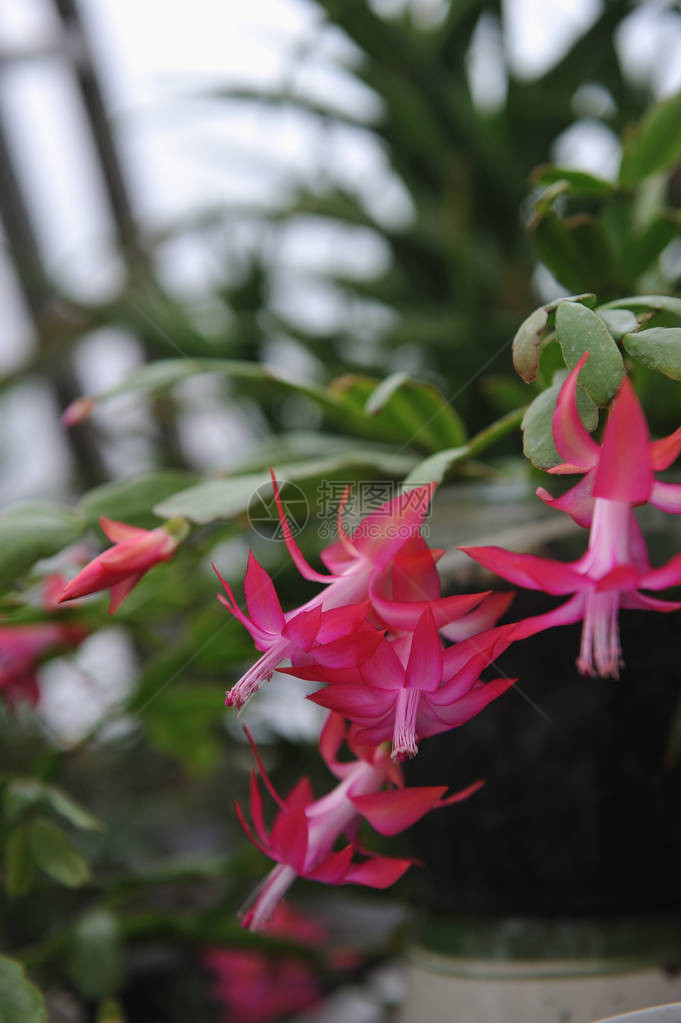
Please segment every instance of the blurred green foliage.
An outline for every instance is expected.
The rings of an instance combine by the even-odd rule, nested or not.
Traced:
[[[676,289],[679,273],[667,255],[681,233],[679,95],[652,107],[653,93],[622,66],[615,49],[616,32],[631,10],[629,2],[610,0],[553,67],[533,79],[520,76],[499,48],[507,92],[495,110],[479,106],[469,84],[468,61],[480,21],[499,26],[500,2],[451,0],[441,21],[427,27],[409,14],[382,17],[364,0],[317,0],[321,29],[334,25],[353,45],[351,75],[375,97],[376,115],[365,121],[295,90],[214,89],[208,98],[224,107],[247,103],[300,112],[330,131],[336,127],[376,138],[407,199],[408,214],[399,224],[379,215],[354,187],[330,174],[312,184],[297,183],[276,208],[211,210],[168,231],[214,234],[250,222],[260,242],[231,262],[213,297],[228,325],[207,332],[192,306],[167,293],[151,272],[138,273],[104,306],[61,298],[66,313],[49,343],[0,386],[8,389],[35,371],[50,379],[60,361],[96,326],[123,325],[144,341],[147,362],[121,386],[96,397],[100,403],[123,393],[154,402],[160,428],[154,471],[79,493],[72,509],[36,504],[0,516],[0,568],[4,621],[46,618],[34,595],[35,583],[55,567],[44,560],[83,537],[102,542],[96,523],[101,514],[149,528],[165,515],[183,515],[196,526],[171,563],[155,568],[132,593],[114,621],[127,634],[136,666],[127,694],[77,741],[56,741],[26,708],[3,713],[4,948],[42,983],[71,994],[90,1016],[146,1023],[145,950],[161,948],[168,975],[195,978],[164,1019],[219,1018],[202,998],[208,983],[196,965],[207,944],[243,944],[276,954],[289,944],[243,934],[233,918],[245,890],[263,871],[262,857],[242,842],[230,813],[231,800],[247,793],[249,759],[222,711],[223,691],[254,656],[250,641],[217,603],[212,559],[235,587],[240,582],[247,546],[258,542],[246,524],[249,500],[272,466],[313,499],[320,480],[407,479],[410,483],[492,473],[488,448],[519,454],[524,405],[526,451],[539,466],[556,459],[548,424],[557,389],[553,374],[575,363],[589,338],[593,367],[584,379],[582,415],[592,429],[629,362],[644,397],[665,378],[681,377],[680,300],[653,294]],[[378,237],[389,254],[388,265],[373,277],[349,276],[320,268],[317,281],[340,295],[347,315],[333,330],[319,331],[277,308],[272,298],[280,269],[272,242],[287,224],[319,222]],[[244,401],[264,425],[265,437],[227,473],[205,478],[174,441],[175,387],[195,376],[209,376],[225,404]],[[624,142],[616,180],[548,164],[558,137],[577,122],[576,95],[587,84],[609,98],[599,122]],[[31,1023],[46,1019],[40,996],[15,961],[0,964],[0,1018]],[[295,379],[266,365],[268,345],[283,338],[313,356],[318,380]],[[291,784],[302,771],[323,777],[309,748],[281,740],[266,752]],[[264,544],[262,552],[285,605],[302,593],[300,581],[283,556],[283,545]],[[105,624],[105,599],[101,596],[66,614],[93,632]],[[675,428],[681,405],[673,392],[657,405],[655,426]],[[533,290],[538,260],[554,275],[551,296]],[[298,539],[312,557],[320,546],[310,527]],[[510,343],[521,322],[514,353],[526,386],[512,372]],[[90,422],[76,427],[101,442]]]

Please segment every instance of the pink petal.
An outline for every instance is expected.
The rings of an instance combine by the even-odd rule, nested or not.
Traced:
[[[355,632],[361,624],[367,620],[370,610],[370,604],[368,600],[360,603],[331,608],[323,613],[318,639],[319,643],[327,643]]]
[[[495,592],[484,598],[478,608],[459,619],[439,629],[442,636],[452,642],[457,643],[470,638],[494,625],[497,620],[507,611],[515,596],[515,591]]]
[[[437,706],[436,716],[430,716],[429,711],[435,710],[429,706],[423,710],[423,720],[419,716],[419,724],[422,737],[428,737],[446,729],[460,726],[478,714],[492,701],[508,690],[518,679],[499,678],[488,682],[478,688],[473,689],[466,695],[448,706]],[[442,723],[444,727],[431,728],[437,721]]]
[[[406,541],[392,564],[392,598],[397,601],[434,600],[440,596],[440,581],[433,554],[425,541],[419,534]]]
[[[656,471],[661,471],[667,469],[676,459],[681,451],[681,427],[666,437],[650,443],[650,455],[653,468]]]
[[[395,883],[415,861],[408,859],[398,859],[376,856],[358,865],[354,865],[347,871],[346,878],[347,882],[373,887],[379,889],[385,889]]]
[[[506,579],[530,589],[538,589],[550,594],[565,594],[581,589],[586,585],[586,580],[566,564],[552,559],[544,559],[530,554],[518,554],[493,545],[484,547],[460,547],[462,551],[482,565]]]
[[[624,609],[651,610],[666,613],[681,609],[681,601],[670,601],[657,598],[635,591],[631,591],[622,595],[620,602],[620,607]]]
[[[429,692],[438,688],[442,679],[443,664],[441,643],[430,608],[426,606],[413,635],[409,659],[406,667],[404,684],[406,688],[416,688]]]
[[[270,832],[270,844],[280,859],[288,864],[300,875],[304,873],[308,846],[308,820],[303,809],[291,810],[283,810],[278,814]]]
[[[673,513],[681,513],[681,484],[671,484],[658,481],[654,481],[650,498],[650,503],[666,512]]]
[[[659,590],[670,586],[677,585],[681,580],[681,553],[675,556],[663,566],[642,574],[639,580],[639,587],[646,589]]]
[[[585,592],[580,592],[564,603],[548,612],[538,615],[529,617],[513,624],[510,628],[509,640],[513,642],[530,637],[546,629],[577,622],[582,618],[584,613],[586,596]]]
[[[244,727],[244,732],[247,738],[261,777],[266,788],[270,795],[282,810],[285,808],[285,804],[275,789],[265,768],[254,740],[252,734],[248,728]]]
[[[336,885],[343,883],[351,863],[354,850],[352,845],[348,845],[343,849],[328,856],[312,870],[308,870],[304,875],[307,879],[329,884]]]
[[[325,548],[320,552],[320,558],[325,566],[334,576],[342,575],[347,568],[360,556],[356,552],[354,555],[349,553],[344,544],[340,541],[336,541]]]
[[[593,497],[601,497],[616,501],[624,501],[638,504],[646,502],[650,495],[653,482],[652,467],[650,457],[650,439],[645,416],[629,379],[625,376],[614,402],[606,426],[599,460],[594,477]]]
[[[309,565],[296,543],[284,513],[276,478],[272,469],[270,469],[274,493],[285,542],[288,552],[302,577],[308,580],[328,584],[333,578],[319,573]]]
[[[322,618],[322,610],[319,603],[316,607],[295,613],[286,622],[282,629],[281,634],[302,649],[308,651],[313,645],[318,635]]]
[[[250,551],[244,583],[244,588],[249,615],[255,624],[264,631],[273,634],[279,635],[285,625],[285,621],[281,606],[269,574],[261,566]]]
[[[593,490],[594,473],[590,470],[580,481],[559,497],[555,498],[542,487],[537,488],[536,492],[540,499],[552,507],[565,512],[579,525],[588,528],[591,523],[594,505]]]
[[[329,768],[335,773],[338,763],[337,756],[346,735],[346,729],[343,717],[337,713],[331,712],[327,717],[320,733],[319,744],[320,754]]]
[[[437,808],[445,807],[451,805],[464,801],[476,792],[486,785],[484,780],[479,780],[443,799],[437,804]]]
[[[110,601],[108,613],[113,614],[120,606],[126,597],[142,578],[146,572],[139,572],[111,586],[110,595]]]
[[[404,668],[394,650],[394,645],[383,638],[374,654],[361,667],[361,677],[369,687],[393,691],[404,686]]]
[[[278,859],[278,857],[270,848],[268,844],[265,844],[256,837],[253,832],[244,815],[238,802],[234,800],[234,807],[237,818],[243,830],[253,845],[269,858]]]
[[[325,667],[336,668],[350,668],[362,664],[372,656],[382,640],[382,633],[372,628],[357,631],[354,635],[344,637],[333,642],[314,646],[310,652],[317,662]]]
[[[129,540],[140,539],[148,537],[151,531],[137,527],[121,522],[104,517],[100,517],[99,522],[101,528],[109,540],[115,543],[119,543]]]
[[[262,799],[258,783],[256,771],[252,771],[250,778],[250,798],[251,816],[256,830],[263,843],[267,843],[267,833],[264,821]]]
[[[286,807],[290,810],[303,809],[315,800],[310,781],[305,775],[296,784],[284,801]]]
[[[553,436],[556,448],[561,457],[577,471],[586,471],[597,463],[599,452],[599,447],[585,428],[579,415],[576,398],[579,374],[588,357],[586,351],[577,364],[569,374],[561,388],[558,397],[552,423]]]
[[[256,626],[243,612],[239,607],[230,586],[222,576],[214,563],[212,566],[225,590],[226,597],[221,594],[217,595],[220,602],[247,630],[257,643],[261,644],[259,648],[263,649],[265,644],[269,644],[272,637]]]
[[[347,668],[326,668],[313,661],[311,663],[303,664],[288,668],[279,668],[281,673],[308,681],[333,684],[353,684],[361,681],[360,671],[357,667]]]
[[[386,690],[377,690],[368,686],[354,685],[332,685],[308,695],[307,699],[319,705],[336,712],[352,720],[370,721],[383,714],[391,707],[394,700],[394,695]]]
[[[355,796],[349,793],[350,800],[361,815],[382,835],[392,836],[409,827],[433,808],[447,789],[447,785],[433,787],[412,787],[389,791]]]
[[[359,553],[373,564],[374,568],[380,569],[387,565],[391,559],[407,540],[418,532],[429,507],[431,496],[437,484],[433,483],[425,486],[414,488],[385,503],[361,522],[357,527],[352,537],[352,543]]]
[[[596,592],[603,592],[617,590],[626,590],[635,589],[638,584],[640,575],[632,565],[619,565],[597,580],[595,580],[595,588]]]

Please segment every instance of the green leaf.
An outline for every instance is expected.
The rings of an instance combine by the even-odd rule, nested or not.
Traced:
[[[610,333],[615,340],[619,340],[626,334],[636,329],[638,325],[638,321],[636,317],[630,310],[620,309],[608,309],[600,308],[598,314],[605,323]]]
[[[153,506],[179,490],[190,486],[195,480],[191,474],[175,470],[160,470],[155,472],[122,481],[107,483],[93,489],[84,496],[79,505],[79,511],[89,525],[98,525],[99,517],[103,516],[145,528],[152,527],[159,524],[152,512]]]
[[[552,420],[557,400],[565,374],[556,374],[556,382],[535,398],[525,412],[521,426],[523,433],[523,450],[525,455],[537,468],[548,469],[560,464],[563,460],[556,450],[552,430]],[[577,392],[577,401],[580,417],[588,431],[593,431],[598,421],[598,411],[586,392],[579,386]]]
[[[31,854],[28,829],[27,825],[19,825],[10,831],[5,845],[5,888],[9,897],[18,897],[29,891],[33,883],[35,863]]]
[[[73,847],[64,832],[56,825],[46,818],[38,817],[30,824],[30,846],[36,865],[56,881],[69,887],[79,887],[89,880],[90,874],[89,865]]]
[[[677,214],[670,211],[664,211],[647,225],[630,240],[623,252],[621,258],[622,269],[627,279],[635,281],[653,266],[661,253],[670,242],[681,233],[681,222]]]
[[[3,809],[8,822],[13,824],[28,810],[37,805],[44,794],[44,785],[36,779],[30,778],[15,778],[8,782],[3,793]]]
[[[628,354],[642,364],[659,372],[675,380],[681,380],[681,328],[651,328],[634,333],[627,334],[623,339],[623,344]]]
[[[0,514],[0,582],[8,582],[23,574],[39,559],[49,557],[57,553],[63,548],[76,541],[83,533],[83,523],[75,514],[60,506],[48,503],[31,503],[17,506]]]
[[[540,187],[547,187],[564,182],[569,188],[564,190],[575,196],[606,196],[614,189],[612,183],[586,172],[569,168],[563,168],[550,165],[545,165],[536,169],[532,175],[533,182]]]
[[[619,176],[620,183],[626,187],[633,187],[639,184],[649,175],[669,169],[681,160],[681,92],[653,106],[638,127],[634,129],[624,143]]]
[[[396,374],[377,384],[373,378],[354,375],[344,376],[331,385],[329,393],[345,407],[363,414],[364,420],[360,428],[356,423],[354,429],[360,429],[366,435],[404,447],[420,447],[432,451],[464,443],[466,439],[465,426],[455,410],[436,387],[425,382],[407,377],[395,381]],[[371,417],[366,415],[370,401],[374,403]],[[383,388],[376,399],[377,388]]]
[[[552,209],[535,217],[532,227],[535,244],[540,257],[563,286],[574,291],[579,291],[588,286],[597,291],[607,290],[614,271],[614,254],[607,234],[602,224],[590,216],[580,215],[567,219],[562,217]]]
[[[26,811],[39,806],[43,807],[47,806],[74,826],[83,830],[102,830],[103,824],[77,803],[61,789],[32,778],[14,778],[7,784],[3,798],[4,811],[9,822],[18,820]]]
[[[595,313],[582,305],[571,303],[561,303],[556,312],[556,332],[567,367],[572,370],[586,350],[590,356],[580,374],[580,384],[597,405],[604,405],[615,395],[624,374],[624,366],[621,353],[602,319]]]
[[[403,482],[403,486],[408,488],[423,485],[432,482],[441,483],[449,471],[457,464],[469,458],[469,444],[454,448],[446,449],[428,457],[417,465],[407,476]]]
[[[123,950],[119,926],[115,916],[103,908],[96,908],[82,916],[76,926],[71,940],[67,962],[67,973],[83,997],[90,999],[101,998],[112,994],[120,986],[123,975]]]
[[[105,828],[102,822],[81,806],[62,790],[54,786],[43,785],[45,799],[53,811],[65,819],[75,827],[81,830],[94,830],[101,831]]]
[[[22,964],[0,955],[0,1023],[47,1023],[47,1014],[42,994],[29,980]]]
[[[99,403],[124,393],[154,393],[168,388],[194,375],[220,375],[256,387],[260,401],[269,389],[274,393],[293,393],[304,397],[318,405],[329,420],[351,434],[389,443],[433,450],[463,442],[465,438],[465,428],[460,418],[435,386],[409,378],[391,381],[373,400],[379,407],[373,407],[371,416],[366,411],[367,402],[382,382],[370,377],[347,375],[336,380],[327,388],[297,382],[275,370],[252,362],[215,359],[170,359],[156,362],[135,371],[116,387],[96,395],[93,401]]]
[[[180,516],[198,524],[208,523],[219,519],[227,519],[246,512],[255,493],[262,487],[270,484],[270,472],[263,471],[210,480],[171,496],[154,509],[157,515],[167,517]],[[377,464],[370,449],[364,455],[360,452],[350,451],[346,457],[342,456],[275,465],[275,472],[278,480],[298,482],[318,480],[344,471],[349,473],[358,467],[369,468]],[[407,461],[401,456],[393,456],[396,475],[400,475],[413,465],[413,458]],[[379,462],[385,469],[389,464],[389,460],[383,454]]]
[[[537,309],[526,319],[518,330],[513,340],[512,349],[513,364],[518,375],[527,383],[532,382],[536,377],[539,364],[539,349],[546,325],[548,321],[548,311],[542,306]]]
[[[365,412],[369,415],[375,415],[381,411],[396,391],[409,379],[409,375],[405,372],[401,371],[390,375],[380,382],[371,393],[368,398],[365,405]]]
[[[652,310],[669,312],[681,318],[681,298],[665,295],[649,295],[627,297],[614,300],[603,305],[596,310],[599,314],[603,310],[622,308],[634,309],[641,308]]]

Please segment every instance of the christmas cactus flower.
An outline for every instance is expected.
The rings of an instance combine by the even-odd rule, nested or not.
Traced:
[[[253,742],[249,737],[262,781],[279,808],[269,832],[265,826],[261,796],[256,773],[251,776],[251,812],[253,827],[248,824],[238,803],[235,810],[250,840],[265,854],[277,862],[242,918],[242,925],[251,930],[262,929],[295,879],[301,877],[333,885],[352,883],[378,888],[387,888],[400,878],[413,862],[409,859],[392,858],[371,853],[357,842],[356,835],[362,819],[366,819],[381,835],[393,835],[408,827],[432,809],[463,800],[480,787],[478,782],[451,796],[445,798],[446,786],[405,787],[401,771],[382,747],[363,747],[351,742],[354,761],[339,761],[336,756],[347,733],[341,716],[330,714],[320,736],[320,751],[331,771],[340,781],[325,797],[315,800],[307,777],[301,780],[286,799],[282,799],[272,785]],[[337,850],[336,844],[343,834],[350,840]]]
[[[321,601],[315,599],[287,614],[283,612],[271,578],[250,552],[244,584],[248,615],[241,610],[229,585],[216,569],[227,595],[218,594],[218,599],[249,632],[257,649],[265,652],[226,695],[226,703],[241,709],[263,680],[268,679],[279,664],[288,659],[297,664],[307,652],[319,663],[335,667],[350,667],[371,654],[380,641],[380,633],[366,623],[368,602],[323,611]],[[355,642],[348,644],[347,639],[352,634]]]
[[[44,656],[61,648],[75,646],[85,638],[87,630],[75,624],[45,622],[32,624],[0,625],[0,693],[9,704],[24,699],[36,705],[39,697],[36,673],[39,662]]]
[[[353,738],[361,744],[375,744],[392,741],[392,758],[398,761],[417,754],[419,740],[454,728],[469,720],[514,683],[515,679],[499,678],[484,684],[478,676],[498,652],[498,635],[492,632],[492,644],[486,647],[484,634],[467,648],[467,656],[451,659],[444,650],[430,608],[425,607],[414,631],[402,633],[391,641],[383,637],[374,654],[354,669],[339,671],[318,666],[288,669],[289,673],[309,680],[331,683],[307,698],[341,714],[354,724]]]
[[[681,608],[681,603],[666,601],[639,592],[643,590],[660,590],[681,581],[681,555],[658,569],[651,568],[644,539],[633,513],[633,507],[649,501],[672,511],[681,510],[681,488],[654,480],[654,470],[670,464],[681,446],[681,431],[651,445],[645,418],[628,379],[624,379],[614,400],[601,445],[596,444],[580,422],[576,404],[576,379],[587,357],[587,352],[569,375],[560,393],[553,422],[554,436],[559,453],[570,461],[556,471],[587,473],[584,480],[552,505],[570,513],[578,522],[591,523],[587,553],[571,564],[510,552],[494,546],[461,548],[472,558],[515,584],[557,595],[573,593],[572,599],[550,612],[519,623],[512,632],[512,639],[524,638],[544,628],[584,620],[578,667],[583,674],[617,677],[622,663],[618,621],[619,608],[671,611]]]
[[[227,608],[248,630],[264,655],[227,693],[226,703],[239,709],[283,661],[314,646],[315,658],[324,664],[331,657],[337,659],[337,666],[355,664],[358,651],[365,657],[370,655],[380,637],[372,637],[362,623],[368,613],[367,599],[373,577],[381,573],[406,543],[419,533],[435,484],[415,488],[385,503],[361,521],[350,538],[345,534],[340,520],[343,504],[339,508],[339,540],[321,552],[321,559],[329,570],[329,575],[318,572],[308,564],[294,539],[282,506],[276,479],[272,473],[273,486],[286,546],[301,575],[308,580],[324,584],[326,588],[290,614],[283,613],[271,579],[251,554],[245,580],[246,603],[250,618],[241,611],[229,586],[220,576],[227,595],[218,597]],[[362,647],[346,645],[345,638],[358,630]],[[468,604],[469,608],[482,600],[482,594]],[[337,609],[335,617],[327,613]],[[350,652],[344,660],[346,648]]]
[[[115,545],[101,554],[87,565],[68,583],[60,597],[59,602],[75,599],[105,589],[111,589],[109,613],[113,614],[118,609],[125,598],[146,573],[157,563],[171,559],[179,543],[186,533],[187,526],[183,519],[171,520],[163,526],[150,530],[140,528],[102,517],[99,524],[106,535]]]
[[[584,478],[559,498],[555,498],[541,486],[537,491],[538,496],[553,507],[566,512],[580,525],[589,526],[592,522],[596,499],[623,500],[634,506],[648,502],[663,510],[676,513],[681,512],[681,485],[667,483],[656,479],[655,473],[668,468],[681,453],[681,427],[666,438],[651,442],[645,417],[629,379],[625,377],[613,402],[602,445],[598,444],[585,428],[579,415],[576,398],[579,373],[590,355],[586,351],[568,376],[560,391],[552,423],[552,430],[556,449],[565,462],[547,470],[556,475],[584,473]]]

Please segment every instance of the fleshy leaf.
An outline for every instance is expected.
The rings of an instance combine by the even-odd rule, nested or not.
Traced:
[[[617,391],[624,374],[624,364],[618,348],[604,322],[596,313],[577,303],[561,303],[556,312],[556,332],[568,369],[574,368],[584,353],[589,351],[589,358],[580,375],[580,384],[599,407],[606,404]]]
[[[657,327],[626,334],[623,339],[623,344],[628,354],[643,365],[659,372],[675,380],[681,380],[681,328],[669,328]]]
[[[513,339],[512,354],[514,367],[519,376],[527,383],[533,381],[536,377],[539,364],[539,349],[548,320],[548,312],[544,306],[537,308],[522,324]]]
[[[648,176],[670,168],[681,159],[681,92],[653,106],[633,133],[626,138],[623,149],[619,177],[621,184],[626,187],[633,187],[639,184]]]

